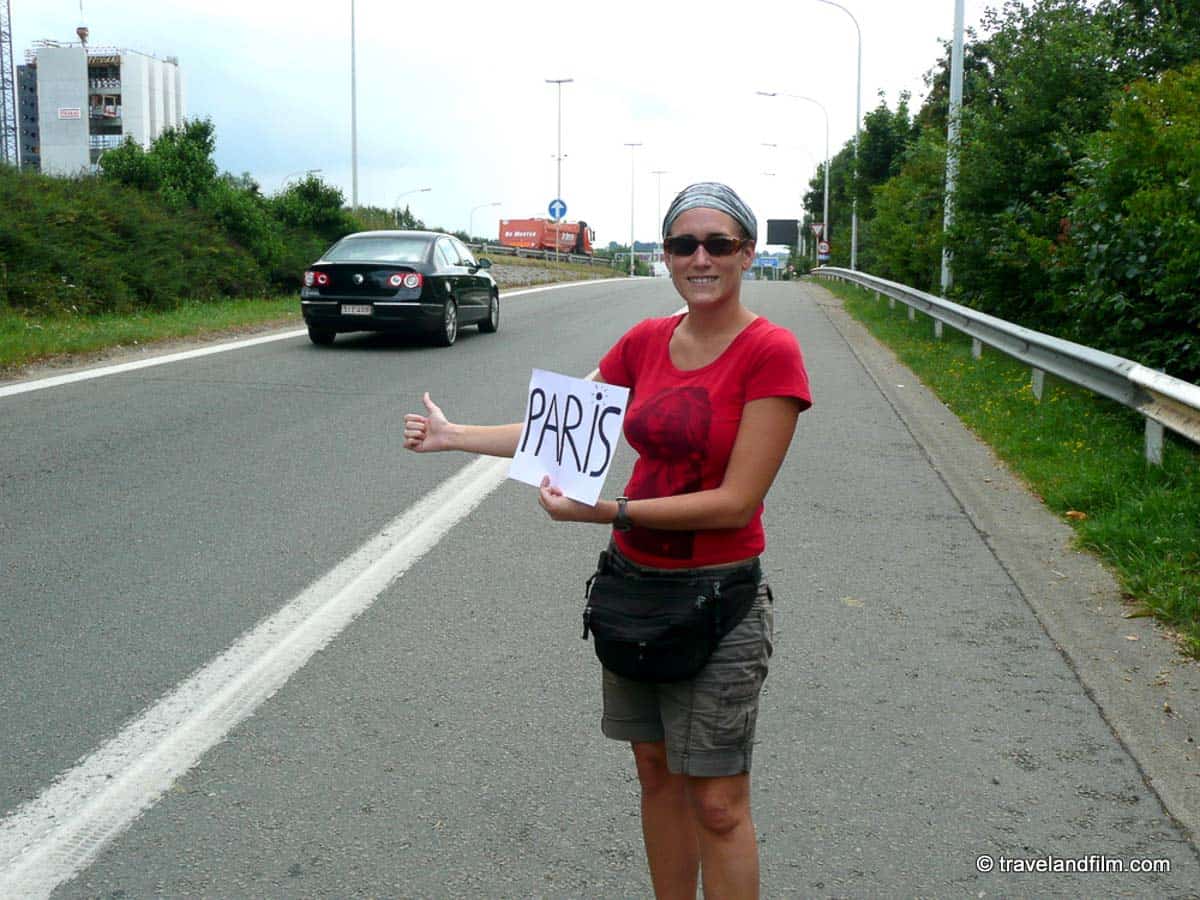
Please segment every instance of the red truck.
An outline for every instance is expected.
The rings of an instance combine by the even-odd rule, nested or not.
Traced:
[[[583,220],[576,223],[561,221],[557,223],[549,219],[503,219],[499,225],[499,241],[501,245],[525,249],[555,251],[556,228],[558,236],[558,252],[563,253],[593,255],[594,233]]]

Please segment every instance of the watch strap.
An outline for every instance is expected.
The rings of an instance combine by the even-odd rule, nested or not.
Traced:
[[[617,511],[612,524],[614,530],[622,532],[629,531],[632,527],[632,523],[629,517],[627,509],[628,498],[624,496],[616,497]]]

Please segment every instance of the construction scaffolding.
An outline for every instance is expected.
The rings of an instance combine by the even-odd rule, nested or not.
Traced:
[[[14,62],[12,46],[11,23],[11,0],[0,0],[0,162],[14,166],[19,165],[18,139],[14,74]]]

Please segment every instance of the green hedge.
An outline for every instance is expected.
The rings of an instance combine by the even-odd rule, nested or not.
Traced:
[[[101,178],[53,178],[0,165],[0,302],[10,307],[40,312],[75,310],[86,313],[172,307],[182,299],[210,299],[223,296],[265,294],[271,285],[268,273],[209,216],[193,208],[170,209],[157,195]]]

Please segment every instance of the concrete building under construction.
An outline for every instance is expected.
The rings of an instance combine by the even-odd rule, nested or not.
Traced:
[[[21,165],[55,175],[71,175],[92,171],[103,152],[131,138],[145,148],[166,129],[183,125],[185,110],[184,85],[178,61],[172,57],[162,59],[132,50],[89,46],[87,29],[78,29],[79,42],[38,41],[26,54],[26,64],[17,68],[17,121]]]

